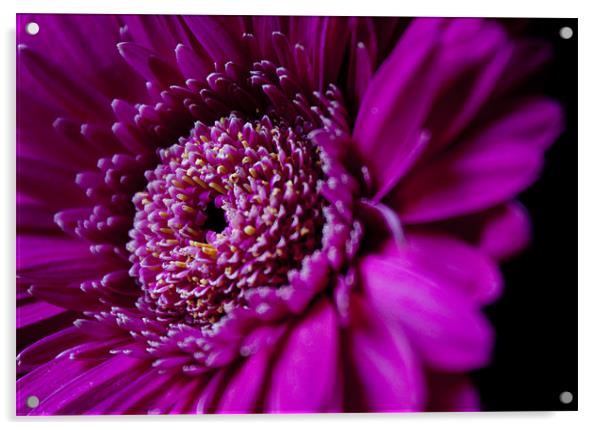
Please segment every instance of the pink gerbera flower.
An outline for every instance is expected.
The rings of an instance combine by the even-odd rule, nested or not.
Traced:
[[[480,308],[498,297],[502,283],[497,264],[527,244],[530,228],[524,209],[511,200],[539,176],[544,152],[562,130],[562,113],[556,102],[528,92],[526,84],[549,56],[547,45],[510,36],[497,21],[474,19],[404,19],[380,18],[20,15],[18,23],[18,252],[17,307],[18,349],[17,414],[84,414],[475,410],[479,400],[465,373],[489,363],[494,334]],[[40,23],[41,33],[31,37],[22,30],[28,21]]]

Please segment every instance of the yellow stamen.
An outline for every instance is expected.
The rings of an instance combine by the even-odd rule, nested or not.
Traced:
[[[211,182],[209,185],[209,187],[213,189],[222,194],[224,194],[226,193],[226,189],[224,189],[224,187],[219,184],[215,182]]]
[[[184,176],[182,177],[183,181],[184,181],[189,184],[189,185],[194,186],[195,184],[192,179],[188,176]]]
[[[190,240],[190,244],[193,246],[200,248],[202,252],[212,257],[214,257],[217,253],[217,249],[211,245],[207,243],[195,241]]]
[[[196,176],[192,178],[193,181],[203,188],[206,189],[208,188],[208,185],[202,180],[198,177],[197,178]]]

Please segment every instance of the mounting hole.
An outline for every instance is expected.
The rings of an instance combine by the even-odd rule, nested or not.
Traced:
[[[33,36],[39,33],[40,29],[39,25],[35,22],[29,22],[28,24],[27,22],[25,29],[26,33]]]
[[[573,399],[573,395],[572,393],[568,391],[564,391],[559,396],[561,403],[565,404],[569,404],[572,403]]]
[[[37,407],[38,406],[40,402],[38,397],[36,396],[30,396],[26,399],[26,403],[28,407],[32,409]]]
[[[566,27],[562,27],[559,32],[561,38],[567,40],[573,37],[573,31],[571,27],[565,26]]]

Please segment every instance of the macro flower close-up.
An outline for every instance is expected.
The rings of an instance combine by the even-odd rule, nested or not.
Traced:
[[[532,232],[528,212],[515,198],[541,176],[545,152],[565,128],[561,104],[532,89],[553,52],[548,45],[501,20],[457,18],[412,18],[71,15],[18,15],[17,20],[17,415],[479,411],[479,394],[469,374],[491,363],[496,333],[482,309],[501,297],[504,281],[499,266],[527,247]],[[35,36],[25,31],[30,21],[40,25]]]

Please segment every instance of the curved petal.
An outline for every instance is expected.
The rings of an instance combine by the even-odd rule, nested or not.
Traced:
[[[70,381],[61,371],[53,376],[60,378],[62,383],[58,389],[49,395],[41,398],[39,406],[31,411],[29,415],[54,415],[61,414],[68,415],[88,413],[96,414],[96,405],[115,391],[127,386],[139,376],[145,365],[139,360],[129,358],[124,355],[118,355],[107,360],[84,372],[76,376],[72,375]]]
[[[360,298],[357,294],[352,294],[350,303],[351,311],[350,325],[345,338],[348,357],[345,381],[348,386],[345,393],[345,409],[356,412],[388,412],[417,411],[423,408],[425,389],[421,365],[401,328],[391,324],[381,316],[378,310]]]
[[[264,348],[246,359],[230,380],[219,400],[216,410],[217,413],[252,413],[256,411],[268,373],[272,357],[272,350],[269,348]]]
[[[26,415],[36,411],[27,406],[27,399],[31,396],[35,396],[39,399],[42,400],[65,385],[69,381],[86,372],[94,363],[88,361],[72,360],[67,357],[52,360],[47,363],[40,366],[17,381],[16,392],[17,397],[16,402],[17,415]]]
[[[91,119],[97,120],[102,119],[106,121],[110,120],[111,116],[107,97],[101,93],[97,89],[86,84],[79,75],[70,73],[62,66],[35,50],[25,45],[18,45],[19,61],[23,68],[19,70],[19,79],[26,79],[22,72],[26,70],[36,83],[35,90],[43,93],[57,104],[62,107],[74,117],[82,120]]]
[[[323,300],[315,305],[288,335],[280,355],[274,365],[266,399],[266,411],[273,412],[310,413],[336,410],[339,406],[337,383],[340,379],[338,374],[340,370],[339,362],[338,329],[336,312],[330,302]]]
[[[432,98],[439,83],[437,66],[438,42],[443,21],[435,19],[416,19],[407,29],[394,50],[380,67],[372,79],[361,103],[354,128],[353,137],[357,150],[372,174],[377,194],[385,194],[411,166],[424,146],[425,139],[421,137],[421,126],[431,106]]]
[[[515,201],[472,215],[456,218],[442,223],[441,227],[450,234],[461,238],[473,244],[490,257],[499,261],[506,261],[519,253],[527,247],[531,240],[532,235],[530,217],[525,207]]]
[[[183,19],[187,26],[200,44],[211,57],[214,61],[221,62],[233,61],[238,64],[244,64],[242,60],[246,57],[241,49],[242,33],[235,36],[230,33],[229,28],[237,28],[238,17],[187,16],[186,16]],[[240,40],[236,40],[239,36]]]
[[[493,333],[489,325],[472,298],[458,289],[455,285],[449,285],[441,278],[430,278],[427,270],[420,271],[413,268],[404,267],[403,260],[397,256],[366,256],[359,265],[359,273],[363,290],[378,312],[406,333],[424,361],[431,367],[448,371],[468,371],[488,364],[493,345]],[[445,265],[446,260],[437,260],[438,264]]]
[[[468,376],[461,374],[435,374],[431,373],[428,378],[429,388],[429,402],[426,410],[438,412],[472,412],[481,411],[479,395],[475,387],[470,380]]]
[[[543,153],[559,134],[563,128],[562,111],[558,104],[547,99],[530,99],[522,102],[476,131],[462,143],[413,172],[388,199],[392,207],[397,208],[403,223],[424,223],[476,212],[495,206],[510,199],[535,181],[539,175],[543,162]]]
[[[501,293],[503,286],[503,279],[500,269],[494,260],[474,246],[447,235],[413,229],[407,229],[406,234],[406,241],[405,246],[400,248],[392,241],[387,242],[380,250],[378,254],[384,258],[394,261],[401,267],[415,273],[422,274],[435,283],[444,285],[469,299],[479,306],[490,303],[497,299]]]
[[[87,336],[76,327],[72,326],[58,331],[31,344],[18,354],[17,359],[17,371],[19,372],[31,370],[48,362],[55,358],[58,354],[65,350],[73,347],[80,343],[83,343]]]

